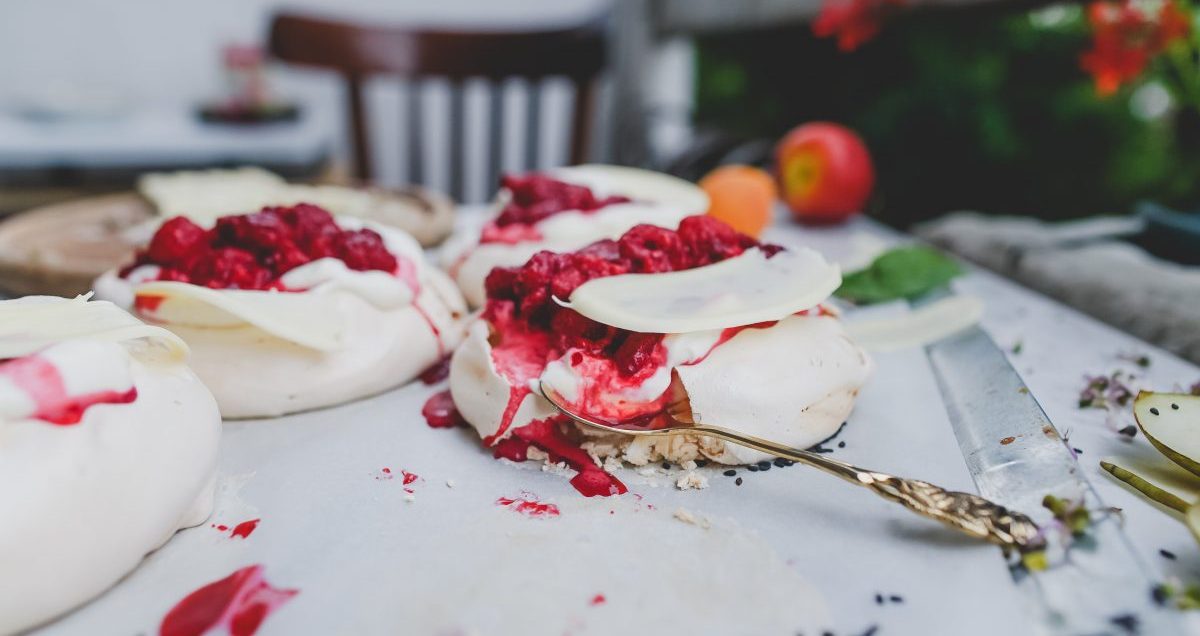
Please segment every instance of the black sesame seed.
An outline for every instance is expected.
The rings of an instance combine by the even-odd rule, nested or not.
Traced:
[[[724,476],[731,477],[735,476],[737,473],[737,471],[732,469],[728,469],[730,470],[726,470],[722,473]]]
[[[846,442],[844,441],[839,441],[838,446],[840,448],[845,448],[846,444]]]
[[[695,462],[697,466],[702,468],[707,466],[709,462],[708,460],[704,459],[696,459]]]
[[[1169,588],[1164,584],[1157,584],[1152,589],[1152,598],[1160,606],[1165,604],[1171,595]]]
[[[1111,623],[1125,630],[1126,633],[1133,634],[1138,631],[1139,621],[1136,615],[1132,614],[1127,614],[1114,617],[1110,619]]]
[[[1136,435],[1137,429],[1134,425],[1129,425],[1119,430],[1119,433],[1126,436],[1130,437],[1134,437]]]
[[[735,481],[735,486],[739,486],[743,484],[743,479],[742,477],[738,477]]]
[[[758,472],[759,468],[755,465],[749,465],[745,468],[750,472]]]
[[[1076,455],[1082,455],[1083,453],[1083,451],[1081,449],[1077,448],[1073,448],[1073,452],[1074,451]]]
[[[877,593],[876,595],[875,593],[875,600],[876,604],[881,605],[884,603],[884,598],[881,594]]]
[[[664,470],[668,470],[671,466],[670,462],[669,462],[663,461],[665,462],[662,462],[661,466]]]
[[[770,469],[772,465],[770,461],[764,460],[757,464],[758,469],[762,471],[766,471]]]
[[[877,625],[872,625],[864,632],[863,632],[861,636],[874,636],[878,632],[879,626]]]
[[[1159,550],[1160,555],[1167,559],[1171,560],[1175,560],[1177,558],[1175,554],[1169,550],[1163,549]]]
[[[1176,403],[1171,403],[1171,405],[1170,405],[1173,410],[1179,410],[1180,406]]]
[[[773,465],[777,467],[782,468],[791,466],[794,462],[791,461],[784,458],[777,458],[773,460]]]
[[[903,597],[898,595],[892,595],[888,597],[891,602],[896,603],[903,603],[904,601]]]
[[[1158,409],[1156,407],[1152,407],[1149,409],[1152,414],[1156,416],[1160,414]]]

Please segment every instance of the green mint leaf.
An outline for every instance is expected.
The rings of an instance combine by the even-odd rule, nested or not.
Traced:
[[[841,286],[836,292],[838,296],[859,304],[866,304],[901,299],[911,299],[944,285],[962,273],[962,269],[954,260],[935,249],[923,246],[910,246],[891,249],[878,257],[866,268],[846,275]]]

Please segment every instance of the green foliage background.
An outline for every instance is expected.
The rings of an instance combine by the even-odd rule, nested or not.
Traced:
[[[698,39],[698,121],[707,125],[750,137],[776,138],[796,124],[813,120],[837,121],[853,127],[865,137],[875,159],[880,180],[872,213],[900,227],[959,208],[1056,219],[1129,211],[1136,201],[1149,199],[1184,207],[1200,202],[1200,119],[1192,109],[1149,120],[1134,116],[1130,103],[1133,87],[1107,99],[1098,97],[1077,59],[1090,42],[1080,5],[1069,5],[1034,13],[1006,12],[991,8],[913,12],[888,23],[880,36],[851,53],[839,53],[833,41],[814,38],[806,25],[731,35],[706,36]]]

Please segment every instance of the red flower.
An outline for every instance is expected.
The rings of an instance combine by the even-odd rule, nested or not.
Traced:
[[[1148,16],[1130,0],[1108,1],[1094,2],[1088,6],[1088,20],[1093,29],[1092,48],[1082,54],[1080,58],[1081,67],[1093,76],[1097,92],[1102,95],[1109,95],[1141,75],[1152,58],[1159,54],[1173,41],[1187,36],[1190,29],[1190,15],[1172,0],[1163,3],[1156,17]]]
[[[822,38],[836,36],[839,50],[846,52],[854,50],[877,35],[880,30],[883,20],[905,4],[906,0],[824,0],[820,13],[812,23],[812,29],[815,36]]]

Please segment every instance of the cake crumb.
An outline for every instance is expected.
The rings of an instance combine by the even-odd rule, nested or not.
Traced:
[[[706,477],[694,471],[688,471],[677,480],[676,485],[679,490],[699,489],[704,489],[708,487],[708,481]]]
[[[707,530],[712,526],[708,519],[696,516],[690,511],[681,507],[675,510],[673,514],[674,518],[684,523],[697,526]]]
[[[449,488],[454,488],[456,482],[452,479],[447,479],[445,483],[445,485]]]
[[[605,471],[611,473],[623,468],[623,462],[619,459],[610,455],[609,457],[605,458],[602,467]]]
[[[691,459],[689,459],[681,463],[681,467],[685,470],[690,471],[697,469],[697,462]]]
[[[543,461],[549,458],[548,454],[540,449],[530,446],[526,451],[526,458],[530,461]]]

